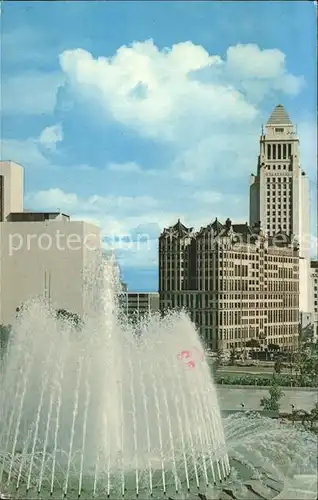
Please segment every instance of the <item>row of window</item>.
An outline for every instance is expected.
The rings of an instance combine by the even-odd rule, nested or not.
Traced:
[[[267,205],[270,205],[272,209],[276,209],[276,200],[275,200],[267,195]],[[277,207],[278,208],[280,207],[282,202],[285,203],[287,203],[287,198],[288,197],[284,196],[284,198],[278,201],[280,202]],[[286,196],[286,193],[284,193],[285,194]]]
[[[280,165],[265,165],[265,167],[264,168],[271,171],[276,171],[276,170],[280,171],[280,170],[292,172],[292,165],[282,165],[278,164]]]
[[[235,304],[242,305],[246,308],[251,307],[258,307],[255,302],[250,301],[256,301],[261,304],[265,300],[276,301],[274,302],[281,305],[282,298],[280,294],[270,293],[272,294],[264,293],[248,294],[227,293],[219,295],[212,293],[189,292],[188,291],[181,294],[177,293],[167,294],[161,295],[161,300],[166,301],[170,301],[174,296],[180,295],[186,301],[194,301],[201,306],[204,304],[209,305],[213,302],[220,304],[227,301],[231,301]],[[294,302],[295,297],[294,295],[288,295],[287,298]],[[269,301],[268,306],[270,307],[275,303]]]
[[[267,159],[271,160],[282,159],[286,159],[291,157],[292,153],[292,145],[293,144],[290,143],[286,144],[267,144]]]
[[[282,205],[281,204],[280,209],[281,211],[286,212],[287,210],[287,203]],[[292,207],[292,206],[290,203],[288,206],[288,211],[292,217],[292,211],[291,213]],[[267,212],[267,216],[270,216],[272,213],[269,209]]]
[[[266,178],[266,183],[269,184],[287,184],[291,185],[292,183],[292,177],[273,177],[271,176]]]

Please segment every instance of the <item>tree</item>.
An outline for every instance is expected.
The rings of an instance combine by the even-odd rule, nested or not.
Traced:
[[[282,369],[284,365],[281,359],[279,357],[275,362],[274,367],[274,371],[276,374],[280,374]]]
[[[280,387],[276,382],[274,378],[273,381],[272,385],[269,390],[269,397],[265,397],[261,399],[260,404],[266,411],[278,411],[280,407],[280,405],[279,401],[284,395],[284,393]]]
[[[260,344],[258,340],[256,339],[251,339],[246,342],[246,347],[253,348],[259,348],[260,346]]]
[[[311,323],[310,323],[303,327],[300,324],[299,327],[299,342],[302,343],[312,342],[314,335],[314,325]]]
[[[230,351],[230,365],[234,366],[233,365],[235,364],[236,356],[236,350],[233,346]]]
[[[318,402],[316,402],[314,407],[313,408],[310,413],[310,422],[311,422],[310,426],[311,430],[314,430],[318,435]]]
[[[318,350],[316,344],[312,344],[309,346],[301,343],[299,351],[296,354],[294,359],[296,372],[299,383],[302,384],[308,379],[318,382]]]
[[[212,371],[214,376],[215,376],[219,367],[221,363],[222,355],[222,351],[220,350],[217,351],[217,355],[216,357],[212,359]]]
[[[57,319],[67,321],[71,323],[76,327],[80,327],[82,325],[82,321],[78,314],[74,313],[72,313],[64,309],[60,309],[56,310],[56,317]]]
[[[296,410],[292,412],[292,419],[293,423],[297,421],[300,421],[303,426],[306,430],[310,430],[313,432],[318,433],[318,402],[316,402],[315,405],[310,412],[307,411],[302,409]]]
[[[269,343],[268,346],[268,351],[276,351],[280,350],[280,346],[277,344],[273,343]]]

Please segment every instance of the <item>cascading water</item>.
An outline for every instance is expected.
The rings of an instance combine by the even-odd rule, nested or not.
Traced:
[[[318,445],[317,436],[313,433],[305,431],[301,424],[283,424],[276,420],[262,416],[255,412],[247,412],[242,415],[238,414],[231,415],[223,420],[227,444],[232,467],[231,476],[226,484],[235,492],[235,498],[244,499],[244,477],[250,476],[257,480],[264,485],[266,499],[273,498],[273,492],[266,486],[269,481],[272,485],[274,479],[274,497],[281,490],[288,488],[294,477],[303,478],[302,493],[300,497],[294,492],[291,497],[286,494],[278,497],[283,500],[301,498],[316,499],[318,494],[317,487],[317,451]]]
[[[86,283],[85,292],[90,299],[91,307],[82,327],[77,329],[66,321],[56,319],[47,304],[37,301],[29,304],[15,325],[5,362],[0,391],[0,491],[12,498],[42,498],[51,497],[117,498],[121,496],[129,498],[160,498],[171,491],[174,495],[196,492],[204,492],[213,485],[222,482],[231,472],[215,387],[196,331],[186,315],[154,316],[138,324],[138,331],[119,315],[117,300],[117,281],[113,264],[108,262],[94,272]]]

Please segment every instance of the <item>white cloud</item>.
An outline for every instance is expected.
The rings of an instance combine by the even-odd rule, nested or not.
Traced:
[[[201,46],[188,42],[176,44],[169,49],[159,50],[151,40],[144,42],[134,42],[130,47],[122,46],[113,57],[108,58],[100,57],[96,59],[88,52],[82,49],[68,50],[59,55],[61,67],[73,89],[88,99],[98,99],[100,105],[118,121],[133,128],[143,135],[171,141],[179,141],[184,139],[184,130],[193,132],[187,135],[187,140],[195,140],[199,136],[210,134],[214,130],[208,127],[218,127],[223,123],[250,124],[257,115],[258,111],[249,99],[248,90],[255,94],[252,85],[261,83],[261,93],[263,94],[272,89],[294,94],[300,90],[303,83],[303,79],[287,72],[284,53],[276,49],[261,50],[257,45],[239,45],[229,48],[224,62],[218,55],[211,55]],[[202,78],[202,72],[207,71],[208,78]]]
[[[48,73],[34,72],[32,73],[22,73],[16,76],[4,78],[1,85],[1,105],[3,113],[12,114],[23,114],[36,115],[51,114],[54,110],[56,102],[56,97],[58,88],[64,81],[63,75],[59,72]]]
[[[120,237],[131,234],[134,228],[143,224],[151,222],[160,223],[160,211],[156,200],[148,196],[117,196],[104,196],[94,195],[86,197],[80,197],[74,193],[67,193],[58,188],[49,189],[28,194],[25,198],[26,203],[31,209],[40,210],[60,210],[65,213],[70,214],[74,220],[84,220],[100,226],[102,234],[111,236],[113,238]]]
[[[27,168],[29,167],[34,168],[50,168],[52,165],[46,156],[46,152],[54,152],[56,148],[57,143],[63,140],[63,133],[61,124],[57,124],[50,127],[46,127],[41,133],[39,137],[30,137],[26,139],[17,140],[13,139],[2,139],[0,142],[0,158],[3,160],[12,160],[17,162]],[[83,168],[86,166],[79,166],[79,168]]]
[[[164,213],[158,209],[156,201],[149,197],[107,197],[93,196],[86,198],[80,198],[74,193],[67,193],[58,188],[28,194],[25,201],[30,209],[37,210],[60,210],[65,213],[71,214],[73,220],[84,220],[100,227],[104,248],[115,249],[120,263],[129,267],[142,267],[146,268],[156,266],[157,252],[157,235],[165,225],[176,222],[177,214]]]
[[[60,209],[75,218],[90,221],[101,226],[103,234],[119,237],[119,241],[113,239],[114,246],[120,249],[125,262],[139,266],[156,258],[156,249],[137,251],[135,247],[128,249],[122,248],[123,236],[131,236],[136,228],[142,226],[147,233],[149,224],[149,240],[153,241],[155,231],[174,223],[180,216],[187,225],[198,227],[207,224],[217,216],[223,221],[229,216],[236,221],[247,219],[248,175],[256,170],[261,122],[266,119],[261,110],[261,102],[269,92],[295,94],[302,89],[303,81],[301,77],[290,74],[287,69],[285,55],[277,49],[261,50],[257,45],[239,45],[229,48],[224,59],[217,55],[210,54],[202,47],[191,42],[180,43],[160,51],[151,40],[121,47],[109,58],[95,58],[87,51],[79,49],[65,51],[60,56],[60,64],[68,84],[68,98],[81,96],[80,104],[86,103],[89,112],[93,109],[101,114],[97,119],[101,126],[111,117],[119,123],[129,127],[142,137],[153,138],[167,148],[169,160],[157,170],[141,156],[137,159],[133,156],[125,163],[111,163],[98,170],[87,164],[71,167],[67,173],[69,187],[64,191],[59,188],[28,194],[27,205],[34,209]],[[46,127],[38,138],[30,138],[22,144],[5,141],[5,148],[11,152],[9,158],[26,165],[50,165],[44,154],[52,151],[63,138],[61,124]],[[302,158],[305,169],[308,163],[312,164],[314,127],[304,123],[300,131],[303,148]],[[236,181],[244,179],[246,188],[238,204]],[[76,185],[86,196],[80,196],[73,191],[72,176],[80,174],[76,179]],[[59,186],[63,186],[63,176],[59,175]],[[73,112],[72,108],[62,116],[67,120],[67,113]],[[52,95],[57,95],[55,86]],[[63,99],[63,92],[57,98]]]
[[[230,119],[236,121],[251,121],[258,113],[242,94],[227,84],[223,85],[215,82],[204,83],[197,79],[194,72],[207,68],[215,68],[216,73],[223,64],[219,56],[212,56],[202,47],[189,42],[173,45],[171,49],[159,50],[150,39],[145,42],[134,42],[131,47],[122,46],[112,58],[102,58],[94,59],[90,53],[82,49],[65,51],[60,56],[60,64],[73,89],[90,99],[98,99],[101,105],[118,121],[134,128],[143,135],[169,140],[180,139],[180,133],[185,121],[193,128],[195,119],[208,121],[213,123]]]
[[[185,182],[202,186],[202,183],[206,180],[211,183],[215,182],[213,176],[222,174],[222,177],[227,180],[245,176],[255,170],[257,163],[258,145],[260,130],[255,124],[247,126],[240,130],[233,129],[229,123],[227,131],[221,131],[214,133],[199,140],[194,144],[184,145],[183,149],[179,151],[171,166],[172,174]]]
[[[12,160],[24,166],[37,167],[47,167],[50,165],[48,160],[43,155],[39,148],[38,139],[36,138],[29,138],[24,140],[6,139],[1,140],[0,155],[2,160]]]
[[[65,193],[61,188],[57,188],[50,189],[28,194],[25,198],[27,203],[34,209],[50,209],[55,210],[58,208],[64,212],[71,210],[72,211],[80,206],[80,201],[78,197],[75,193]]]
[[[200,183],[221,169],[224,177],[238,177],[253,172],[257,160],[259,131],[262,118],[259,109],[260,102],[269,91],[295,93],[301,90],[303,78],[288,73],[285,54],[277,49],[262,49],[252,44],[229,47],[224,61],[219,55],[209,54],[203,47],[189,42],[181,43],[159,50],[152,40],[144,42],[135,42],[130,46],[121,46],[111,58],[95,58],[88,52],[82,49],[69,50],[60,54],[60,64],[71,89],[89,103],[98,102],[99,108],[107,116],[111,115],[115,120],[137,131],[141,136],[154,138],[174,148],[175,156],[171,164],[160,170],[160,174],[169,167],[169,175],[188,183]],[[110,169],[117,173],[121,172],[139,174],[153,171],[144,170],[133,162],[122,165],[111,165]]]
[[[245,45],[240,44],[228,48],[226,64],[228,72],[242,81],[249,81],[253,79],[258,80],[269,81],[271,87],[277,90],[281,90],[288,94],[297,94],[301,89],[304,83],[303,77],[298,77],[288,73],[286,66],[286,55],[277,49],[267,49],[261,50],[256,44],[247,44]]]
[[[256,44],[247,44],[245,45],[239,44],[228,48],[226,62],[227,60],[227,68],[229,72],[235,74],[238,78],[249,79],[253,78],[262,79],[275,79],[285,71],[285,55],[279,49],[271,49],[261,50]]]
[[[80,210],[84,212],[92,214],[101,213],[104,211],[129,210],[132,206],[136,212],[148,209],[152,209],[157,207],[157,201],[149,196],[130,197],[126,196],[103,196],[95,195],[84,198],[79,197],[74,193],[66,193],[62,190],[58,188],[51,188],[51,189],[28,194],[27,199],[28,203],[37,208],[48,208],[59,207],[64,210],[68,210],[73,214]]]
[[[54,151],[56,150],[56,147],[59,142],[63,141],[63,131],[62,126],[59,122],[58,124],[51,126],[45,128],[41,133],[39,137],[39,143],[47,149],[53,152]]]
[[[253,100],[263,99],[269,89],[277,91],[281,91],[287,94],[296,95],[301,91],[305,83],[302,76],[296,76],[288,73],[286,65],[286,55],[277,49],[268,49],[262,50],[255,44],[238,45],[227,48],[226,69],[230,77],[234,78]]]

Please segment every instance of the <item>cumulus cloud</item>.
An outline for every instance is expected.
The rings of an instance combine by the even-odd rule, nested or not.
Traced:
[[[270,91],[280,91],[292,96],[298,94],[304,86],[305,82],[303,76],[296,76],[288,72],[286,65],[286,55],[277,49],[268,49],[262,50],[255,44],[238,45],[228,48],[226,60],[226,70],[228,78],[233,78],[238,87],[246,93],[252,101],[257,102],[261,101]]]
[[[68,87],[74,95],[81,97],[81,102],[98,103],[98,109],[105,121],[111,116],[114,120],[132,129],[142,137],[155,139],[174,150],[174,157],[168,166],[170,175],[188,183],[200,183],[217,172],[225,178],[247,175],[254,169],[258,152],[258,138],[262,118],[259,105],[261,100],[270,92],[294,94],[302,90],[303,78],[288,72],[285,54],[277,49],[262,49],[253,44],[237,45],[229,48],[223,60],[219,55],[211,54],[201,46],[189,41],[173,45],[169,48],[159,49],[152,40],[142,42],[134,42],[129,46],[121,46],[112,57],[95,57],[84,49],[67,50],[60,55],[60,64],[68,83]],[[111,165],[109,169],[117,173],[123,172],[140,174],[151,171],[142,169],[132,161],[122,165]]]
[[[59,123],[58,124],[51,126],[45,128],[41,133],[38,140],[39,140],[40,145],[49,150],[53,152],[55,151],[58,143],[62,141],[63,141],[63,132],[62,125],[63,124]]]
[[[256,44],[247,44],[245,45],[240,44],[228,48],[226,61],[227,71],[242,81],[248,82],[251,80],[261,81],[269,83],[269,86],[276,90],[281,90],[288,94],[297,94],[302,88],[304,81],[303,76],[296,76],[288,73],[286,66],[286,55],[277,49],[269,49],[261,50]]]
[[[285,60],[285,54],[276,49],[261,49],[256,45],[237,45],[228,49],[225,61],[220,56],[209,54],[204,48],[189,41],[159,50],[152,40],[142,42],[134,42],[130,47],[124,46],[120,47],[114,56],[94,58],[92,54],[82,49],[68,50],[59,55],[61,67],[73,89],[88,99],[98,99],[100,105],[118,121],[133,128],[143,135],[157,138],[161,140],[178,141],[183,138],[185,128],[193,131],[188,137],[207,134],[207,125],[234,123],[250,123],[257,115],[258,111],[249,99],[248,93],[253,84],[261,82],[262,94],[271,89],[294,94],[300,91],[303,82],[302,78],[288,73]],[[206,70],[208,77],[202,78]]]
[[[258,112],[236,89],[228,85],[222,85],[214,82],[204,83],[195,77],[195,72],[208,67],[218,69],[223,63],[219,56],[210,55],[204,48],[190,42],[180,43],[160,51],[151,40],[144,42],[134,42],[130,47],[122,46],[111,59],[100,57],[96,59],[88,52],[82,49],[64,51],[60,56],[61,67],[73,89],[89,99],[98,99],[101,105],[118,121],[135,129],[143,135],[159,138],[163,140],[177,140],[185,120],[191,121],[194,126],[193,120],[224,121],[230,119],[236,121],[251,121]]]
[[[230,46],[224,57],[210,53],[201,46],[190,42],[178,43],[169,48],[159,49],[152,40],[120,47],[111,57],[95,57],[84,49],[67,50],[60,55],[60,63],[66,85],[58,95],[56,109],[63,110],[63,119],[67,119],[79,102],[83,113],[92,113],[100,128],[112,126],[112,120],[138,134],[142,138],[156,140],[156,165],[163,161],[157,171],[151,162],[151,154],[143,154],[142,149],[132,148],[130,159],[126,150],[122,164],[118,155],[107,165],[95,169],[89,164],[89,157],[82,160],[84,164],[73,170],[81,173],[81,197],[73,191],[70,169],[68,187],[32,193],[27,198],[28,207],[36,209],[60,209],[78,219],[90,221],[101,226],[103,235],[109,237],[123,259],[139,266],[156,258],[155,245],[146,257],[145,242],[139,254],[135,248],[123,248],[123,238],[128,236],[128,241],[138,240],[138,234],[146,233],[156,246],[158,232],[181,217],[185,224],[197,227],[208,223],[217,216],[223,221],[228,217],[240,221],[247,219],[248,176],[256,168],[261,123],[267,118],[262,111],[262,101],[272,92],[280,103],[281,92],[293,96],[302,90],[304,84],[302,76],[289,73],[284,53],[276,49],[263,49],[253,44]],[[43,129],[41,136],[28,141],[34,157],[39,163],[46,154],[52,152],[64,138],[60,123]],[[304,164],[312,163],[312,126],[299,131],[307,153],[302,154]],[[91,196],[83,186],[89,186],[96,194]],[[98,155],[98,140],[94,149],[94,162]],[[168,155],[160,157],[160,144]],[[66,94],[68,108],[62,105]],[[13,146],[11,158],[15,158]],[[241,197],[238,204],[238,189]],[[75,105],[69,105],[73,98]],[[138,177],[138,182],[130,182]]]

